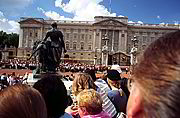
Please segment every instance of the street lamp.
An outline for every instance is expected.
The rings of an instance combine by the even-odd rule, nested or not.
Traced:
[[[138,41],[135,35],[131,40],[133,44],[133,47],[131,49],[131,53],[130,51],[131,57],[131,61],[130,61],[132,66],[135,66],[137,63],[137,50],[136,43],[138,43]]]
[[[94,65],[96,65],[97,55],[97,47],[95,47],[95,52],[94,61]]]
[[[108,64],[108,41],[109,39],[106,33],[102,39],[103,43],[104,42],[103,48],[102,46],[102,65],[103,63],[106,67]]]

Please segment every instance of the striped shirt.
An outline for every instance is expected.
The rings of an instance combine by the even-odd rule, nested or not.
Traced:
[[[114,117],[115,116],[117,112],[115,107],[108,97],[106,92],[105,91],[100,89],[99,87],[97,90],[97,91],[100,95],[103,101],[103,102],[102,106],[104,111],[111,115],[111,117]]]

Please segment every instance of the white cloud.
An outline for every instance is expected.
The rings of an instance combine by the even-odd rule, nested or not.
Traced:
[[[165,25],[165,23],[163,22],[158,25]]]
[[[14,32],[12,33],[19,33],[19,23],[15,21],[11,20],[9,20],[6,18],[5,17],[3,14],[4,13],[0,11],[0,31],[3,30],[5,32],[10,33]]]
[[[19,8],[17,9],[23,8],[27,6],[33,2],[33,0],[0,0],[0,8],[4,8],[8,9],[6,8],[10,9]]]
[[[158,14],[157,18],[160,19],[161,18]]]
[[[127,22],[131,24],[135,23],[136,22],[130,21]]]
[[[59,7],[65,12],[70,13],[74,15],[73,20],[94,20],[94,17],[97,16],[116,16],[116,13],[110,13],[107,8],[106,9],[103,5],[99,4],[104,1],[102,0],[80,0],[82,1],[78,0],[71,0],[67,3],[63,3],[63,1],[61,0],[56,0],[55,2],[55,6],[58,7]]]
[[[123,15],[119,15],[118,17],[125,17]]]
[[[141,21],[136,22],[139,24],[143,24],[143,22]]]
[[[54,20],[71,20],[70,18],[66,18],[63,16],[59,16],[61,15],[54,11],[46,11],[43,9],[39,7],[38,6],[37,10],[40,11],[47,17]]]
[[[179,21],[174,21],[174,25],[178,25],[179,23]]]
[[[2,13],[0,10],[0,18],[4,17],[3,11]]]
[[[70,18],[65,17],[54,11],[46,11],[43,9],[39,7],[36,9],[41,12],[47,17],[51,19],[58,20],[70,20],[87,21],[93,21],[95,16],[110,16],[115,17],[116,15],[116,13],[110,13],[106,7],[100,4],[103,0],[71,0],[68,1],[70,2],[64,3],[63,0],[55,0],[55,6],[61,8],[64,12],[72,14],[73,16],[74,17]],[[120,15],[117,17],[125,17],[121,15]]]

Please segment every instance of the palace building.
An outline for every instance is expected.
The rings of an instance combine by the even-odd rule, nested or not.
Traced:
[[[130,65],[130,53],[133,46],[133,42],[131,40],[136,36],[137,42],[136,48],[137,46],[137,54],[140,55],[150,43],[165,34],[169,32],[173,32],[180,29],[179,28],[180,25],[168,24],[146,24],[132,23],[128,23],[128,17],[116,17],[96,16],[94,21],[68,21],[56,20],[58,25],[58,29],[62,31],[64,35],[64,40],[67,51],[63,59],[67,61],[71,61],[92,64],[102,64],[109,65],[116,61],[121,65]],[[20,28],[18,56],[20,58],[26,58],[30,56],[32,52],[32,48],[35,41],[43,40],[47,31],[51,29],[51,24],[55,20],[45,20],[42,18],[24,18],[24,17],[19,20]]]

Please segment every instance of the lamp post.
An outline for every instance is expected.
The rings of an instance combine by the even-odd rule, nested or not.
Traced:
[[[95,52],[94,61],[94,65],[96,65],[97,55],[97,47],[95,47]]]
[[[131,40],[133,44],[133,47],[131,49],[131,53],[130,51],[131,57],[131,61],[130,61],[132,66],[134,67],[137,63],[137,50],[136,43],[138,43],[138,41],[135,35]]]
[[[109,39],[106,33],[102,39],[103,43],[104,41],[104,44],[102,48],[102,64],[106,66],[108,65],[108,41]]]

